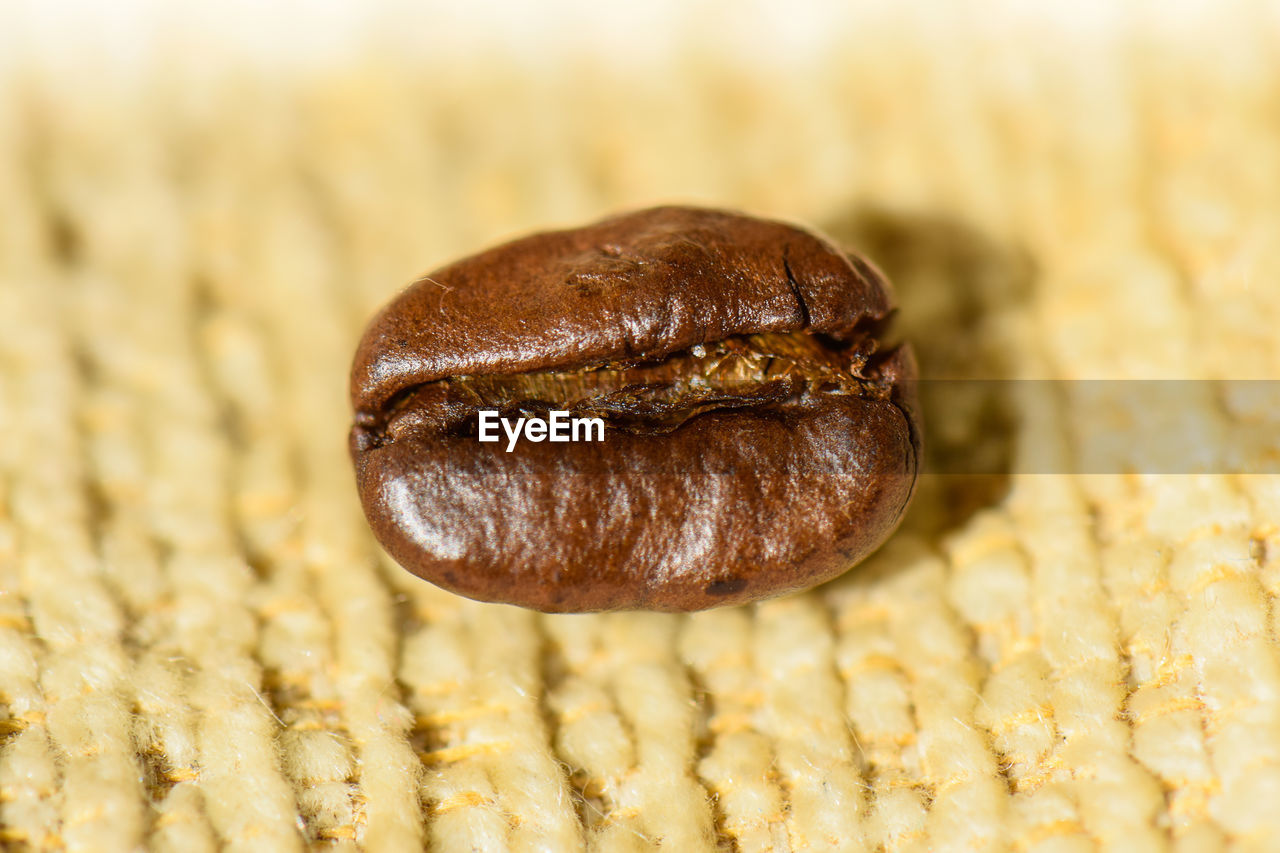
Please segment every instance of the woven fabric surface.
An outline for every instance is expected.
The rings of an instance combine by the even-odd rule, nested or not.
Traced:
[[[660,69],[572,57],[531,67],[496,56],[462,68],[428,56],[382,55],[285,73],[192,70],[118,78],[37,61],[5,77],[0,95],[0,842],[16,850],[952,850],[1280,850],[1280,476],[1066,473],[1084,425],[1059,394],[1018,401],[1006,435],[972,412],[934,413],[928,438],[949,454],[991,454],[986,475],[925,477],[905,527],[865,566],[813,591],[752,606],[699,613],[549,616],[462,600],[411,577],[381,554],[363,523],[346,449],[348,360],[371,312],[417,274],[505,237],[657,202],[701,202],[809,223],[869,255],[891,275],[926,375],[959,378],[1274,379],[1280,376],[1280,32],[1266,6],[1245,5],[1178,27],[1152,9],[1079,31],[945,11],[870,19],[836,49],[794,64],[711,61],[694,47]],[[1058,472],[1018,473],[1018,458],[1062,458]]]

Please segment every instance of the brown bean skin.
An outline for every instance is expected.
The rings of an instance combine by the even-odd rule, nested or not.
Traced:
[[[883,352],[877,338],[893,307],[887,283],[869,264],[794,226],[723,211],[669,206],[619,216],[579,229],[533,235],[465,259],[423,277],[392,301],[369,325],[357,351],[350,382],[355,419],[350,442],[362,504],[378,540],[407,570],[464,596],[559,613],[637,608],[683,612],[750,601],[811,586],[841,573],[875,549],[895,529],[912,495],[920,451],[920,431],[912,393],[915,365],[906,346]],[[604,442],[481,444],[474,429],[479,408],[496,408],[511,417],[559,408],[605,418]]]

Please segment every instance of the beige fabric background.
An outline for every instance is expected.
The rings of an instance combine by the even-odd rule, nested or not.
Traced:
[[[1273,10],[1243,3],[1207,16],[1172,17],[1156,5],[1075,26],[937,4],[836,32],[837,48],[785,62],[705,51],[715,27],[688,30],[673,61],[564,54],[547,62],[373,51],[345,61],[270,72],[174,48],[138,77],[33,55],[4,77],[0,106],[0,841],[14,850],[827,850],[1280,850],[1280,477],[1025,475],[927,479],[905,528],[866,566],[812,592],[755,606],[686,616],[631,614],[551,617],[460,600],[409,577],[379,554],[359,513],[345,449],[347,364],[369,313],[416,274],[503,237],[662,200],[714,203],[815,224],[873,256],[899,283],[904,323],[930,376],[1276,379],[1280,367],[1280,39]],[[1080,425],[1063,399],[1051,394],[1015,402],[1012,435],[969,411],[936,412],[929,437],[946,453],[987,455],[1000,468],[1032,450],[1070,461]]]

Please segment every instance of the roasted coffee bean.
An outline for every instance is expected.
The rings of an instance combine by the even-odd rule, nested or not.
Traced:
[[[362,504],[377,538],[401,566],[463,596],[556,612],[638,609],[686,611],[739,603],[809,587],[842,573],[877,547],[896,528],[913,492],[921,444],[913,397],[914,363],[907,347],[885,348],[880,340],[892,307],[888,285],[868,263],[797,227],[716,210],[666,206],[612,218],[581,228],[529,236],[454,263],[415,282],[371,321],[356,354],[351,381],[355,421],[349,438]]]

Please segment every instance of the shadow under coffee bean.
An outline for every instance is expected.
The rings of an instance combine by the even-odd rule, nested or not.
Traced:
[[[913,493],[922,448],[914,395],[915,363],[907,346],[885,347],[882,338],[893,307],[887,283],[867,262],[798,227],[723,211],[668,206],[619,216],[577,229],[536,234],[459,261],[421,279],[395,298],[370,324],[357,350],[350,383],[355,416],[350,442],[362,504],[379,542],[407,570],[463,596],[557,612],[639,609],[685,611],[745,602],[812,586],[843,572],[878,547],[899,523]],[[572,433],[578,424],[601,423],[600,441]]]
[[[1013,354],[1025,350],[1019,338],[1027,327],[1026,317],[1035,282],[1035,264],[1027,251],[998,242],[961,221],[941,215],[913,214],[866,206],[854,206],[824,223],[824,229],[836,242],[865,250],[893,282],[902,306],[894,318],[895,332],[912,344],[919,366],[918,400],[922,421],[930,433],[908,527],[931,537],[956,529],[979,510],[999,503],[1008,491],[1019,424],[1016,403],[1012,400]]]

